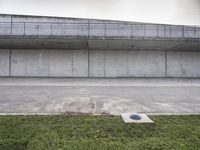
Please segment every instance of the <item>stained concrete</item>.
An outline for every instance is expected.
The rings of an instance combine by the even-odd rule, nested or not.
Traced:
[[[146,50],[176,50],[178,46],[178,50],[199,50],[200,46],[199,42],[200,36],[200,27],[196,26],[186,26],[178,25],[158,24],[142,23],[134,22],[125,22],[105,20],[70,18],[55,17],[33,16],[7,15],[0,15],[0,48],[27,48],[25,49],[33,48],[46,49],[44,48],[75,49],[110,49],[117,50],[115,49]],[[52,45],[51,42],[55,42]]]
[[[0,35],[11,35],[11,23],[3,22],[1,22],[0,25]]]
[[[11,60],[11,76],[48,76],[48,51],[42,50],[15,50],[10,54],[12,55]]]
[[[187,51],[140,51],[118,50],[81,50],[39,49],[1,49],[0,52],[1,71],[0,76],[9,76],[52,77],[200,77],[200,53],[192,51],[191,52]]]
[[[196,26],[189,26],[162,24],[157,24],[133,22],[125,22],[105,20],[70,18],[35,16],[5,15],[0,15],[0,48],[9,50],[2,50],[0,58],[0,76],[51,77],[200,77],[199,67],[200,31],[200,27]]]
[[[14,77],[18,76],[23,78],[0,78],[0,113],[90,113],[97,114],[101,113],[116,114],[130,112],[165,113],[199,113],[200,101],[199,97],[200,83],[199,79],[200,75],[200,27],[188,26],[181,26],[143,23],[114,21],[71,18],[45,17],[10,15],[0,15],[0,76]],[[190,77],[198,79],[169,79],[165,77]],[[146,77],[145,79],[135,78],[130,77]],[[45,78],[47,77],[63,77],[61,78]],[[24,78],[26,77],[38,77],[36,78]],[[149,78],[147,77],[159,77],[161,78]]]
[[[156,113],[178,113],[195,114],[200,113],[200,79],[192,79],[184,78],[186,79],[154,78],[136,78],[106,79],[100,78],[96,79],[74,78],[0,78],[0,113],[48,113],[52,114],[73,113],[87,113],[100,114],[104,113],[112,114],[116,114],[133,112]]]
[[[127,52],[128,58],[128,77],[165,77],[165,52],[163,51],[129,51]]]
[[[73,77],[88,77],[88,52],[87,50],[79,50],[77,51],[73,51],[73,64],[72,68],[73,66],[72,70],[73,68]]]
[[[89,60],[89,76],[92,77],[105,77],[105,51],[103,50],[92,50],[94,51],[90,51]]]
[[[105,77],[127,77],[127,52],[125,51],[105,51]]]
[[[170,77],[200,77],[200,53],[198,52],[168,52],[167,55],[167,76]]]
[[[200,40],[196,39],[185,39],[181,40],[173,39],[158,39],[160,38],[152,39],[145,39],[141,37],[139,38],[125,39],[115,38],[107,39],[99,37],[100,38],[93,38],[87,39],[89,38],[71,37],[61,37],[63,36],[58,37],[40,36],[36,37],[32,36],[23,36],[23,37],[15,35],[16,36],[0,36],[0,48],[3,49],[7,49],[5,48],[12,49],[59,49],[78,50],[82,49],[97,50],[154,50],[164,51],[166,50],[187,51],[199,51],[200,45]]]
[[[10,50],[6,49],[0,49],[0,76],[9,76],[10,66],[9,67],[10,61],[9,63],[10,59]]]
[[[64,50],[36,50],[38,49],[33,50],[29,49],[30,50],[12,50],[11,65],[11,76],[54,76],[59,77],[57,76],[65,77],[69,76],[70,77],[81,77],[88,76],[88,54],[86,50],[78,50],[74,51]]]
[[[72,76],[73,72],[72,74],[72,60],[73,58],[72,51],[60,50],[48,50],[48,63],[49,67],[48,65],[49,70],[47,71],[49,71],[48,76]]]
[[[85,19],[73,18],[55,17],[33,16],[8,15],[0,15],[0,27],[2,23],[2,29],[7,32],[0,32],[0,35],[16,35],[16,32],[11,32],[18,30],[17,35],[42,35],[61,36],[65,35],[66,36],[95,36],[99,37],[100,36],[109,37],[114,36],[130,38],[131,37],[160,37],[167,38],[165,37],[184,38],[200,38],[196,33],[200,27],[176,25],[166,25],[145,23],[133,22],[127,22],[117,21],[105,20]],[[95,29],[94,27],[95,24]]]

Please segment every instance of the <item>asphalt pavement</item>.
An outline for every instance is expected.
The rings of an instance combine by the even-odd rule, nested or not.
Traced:
[[[73,113],[108,114],[116,114],[134,112],[143,112],[149,114],[200,114],[200,78],[2,78],[0,80],[0,114],[69,114]]]

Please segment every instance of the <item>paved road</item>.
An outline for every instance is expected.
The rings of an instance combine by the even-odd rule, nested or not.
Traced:
[[[123,79],[125,78],[113,79],[87,79],[81,78],[79,79],[73,78],[10,78],[0,78],[0,113],[53,113],[57,114],[64,113],[93,113],[97,114],[101,113],[116,114],[128,112],[162,113],[200,113],[200,79],[165,79],[153,78],[149,79],[135,78]]]

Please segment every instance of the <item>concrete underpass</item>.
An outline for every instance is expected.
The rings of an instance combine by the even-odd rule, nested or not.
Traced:
[[[169,25],[113,21],[70,18],[25,16],[13,15],[0,15],[0,77],[0,113],[67,113],[71,112],[78,113],[109,113],[113,114],[133,111],[137,112],[160,113],[199,113],[200,93],[199,79],[200,75],[200,27],[196,26]]]

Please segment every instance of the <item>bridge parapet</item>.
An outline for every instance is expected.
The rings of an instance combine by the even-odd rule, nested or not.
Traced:
[[[139,23],[124,22],[116,21],[108,21],[80,19],[68,19],[66,22],[66,19],[54,19],[54,20],[46,18],[35,17],[27,19],[21,18],[16,19],[16,17],[10,18],[0,18],[0,35],[2,36],[6,35],[13,36],[17,35],[24,36],[59,36],[86,37],[110,38],[108,37],[126,38],[130,39],[131,38],[139,37],[162,38],[200,38],[200,27],[194,26],[172,25],[159,24]]]

